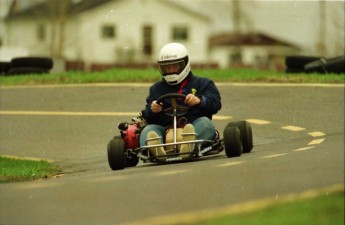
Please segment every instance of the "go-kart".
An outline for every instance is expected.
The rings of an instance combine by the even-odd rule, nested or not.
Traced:
[[[169,117],[172,117],[173,122],[172,126],[173,134],[173,141],[170,143],[140,146],[139,143],[141,132],[147,124],[142,115],[133,118],[131,122],[124,122],[119,124],[120,135],[113,137],[108,144],[107,149],[109,166],[113,170],[120,170],[126,167],[133,167],[137,165],[140,159],[145,163],[167,163],[183,161],[195,159],[207,155],[217,154],[225,149],[226,156],[230,158],[239,156],[243,153],[247,153],[251,151],[253,147],[253,138],[251,125],[246,121],[229,122],[226,126],[223,132],[223,139],[221,139],[217,129],[214,140],[203,140],[177,141],[178,120],[188,113],[190,107],[185,105],[184,102],[186,95],[174,93],[164,95],[157,99],[157,103],[159,104],[164,102],[164,106],[168,105],[170,107],[163,108],[162,113]],[[162,147],[171,149],[163,156],[155,155],[150,153],[149,148]],[[184,144],[193,144],[195,149],[187,153],[183,153],[179,152],[179,147]]]

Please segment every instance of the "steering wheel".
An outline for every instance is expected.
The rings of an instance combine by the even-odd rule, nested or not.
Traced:
[[[163,111],[165,115],[173,117],[174,115],[175,109],[176,111],[176,116],[179,117],[183,116],[187,114],[189,109],[190,109],[190,106],[187,106],[179,104],[177,100],[178,99],[180,98],[184,100],[186,97],[186,95],[182,94],[174,93],[170,93],[160,96],[157,100],[157,104],[159,104],[168,99],[171,105],[172,106],[162,110]]]

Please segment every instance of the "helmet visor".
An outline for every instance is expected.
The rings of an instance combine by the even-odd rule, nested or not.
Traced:
[[[178,60],[180,61],[167,62],[159,63],[159,68],[160,72],[163,76],[175,74],[180,74],[184,69],[186,65],[184,60]]]

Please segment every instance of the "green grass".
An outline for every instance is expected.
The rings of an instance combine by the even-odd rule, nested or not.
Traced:
[[[304,225],[308,224],[319,225],[344,225],[344,191],[340,191],[329,194],[320,195],[314,198],[300,200],[288,203],[273,204],[269,207],[259,211],[254,211],[249,213],[245,213],[232,215],[225,215],[201,222],[189,223],[189,225],[256,225]],[[178,225],[186,224],[188,223],[178,223]]]
[[[57,74],[26,75],[8,76],[0,76],[0,85],[17,85],[40,84],[64,84],[87,83],[137,82],[146,82],[150,83],[160,80],[161,76],[157,69],[151,68],[153,69],[112,69],[100,72],[79,72],[81,71],[68,72]],[[265,71],[261,71],[250,69],[208,69],[206,70],[194,70],[193,73],[197,75],[206,77],[218,82],[277,82],[300,83],[344,83],[345,74],[288,74],[280,72]]]
[[[39,179],[44,178],[49,178],[55,175],[60,173],[62,171],[58,167],[44,160],[38,161],[32,160],[16,159],[4,157],[0,157],[0,183],[20,181],[26,181]]]

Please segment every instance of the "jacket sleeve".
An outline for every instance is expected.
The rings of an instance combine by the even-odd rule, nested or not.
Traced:
[[[221,102],[221,97],[219,92],[216,86],[213,81],[209,80],[208,80],[206,84],[199,94],[200,99],[201,97],[201,102],[198,106],[197,109],[207,116],[210,117],[218,112],[221,108],[222,107]]]
[[[167,122],[167,120],[166,116],[162,113],[155,113],[151,111],[151,105],[154,100],[158,100],[156,99],[160,96],[159,95],[155,90],[156,90],[155,87],[151,86],[149,90],[149,94],[147,98],[146,99],[146,104],[145,108],[142,112],[145,119],[149,124],[156,124],[164,126],[166,126]]]

